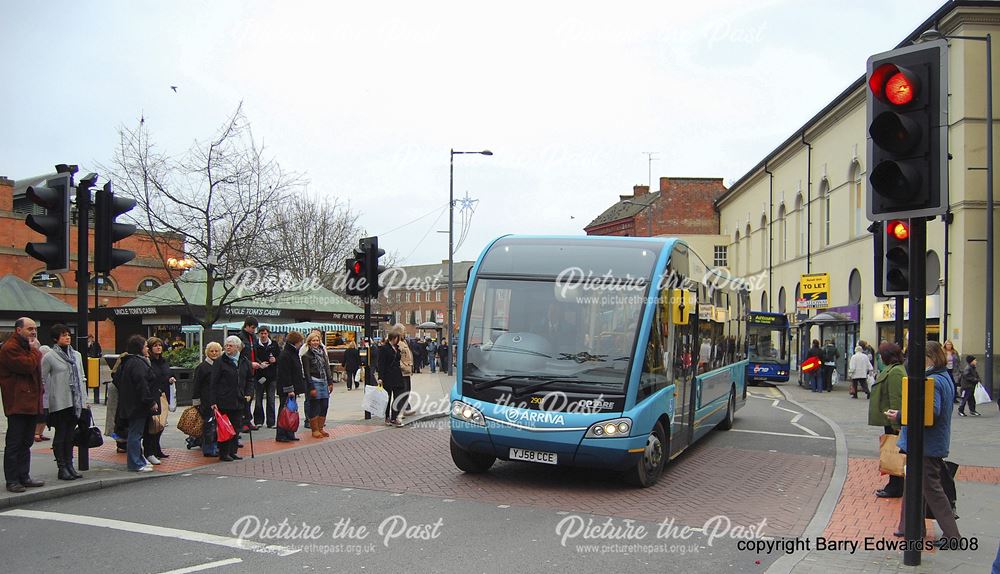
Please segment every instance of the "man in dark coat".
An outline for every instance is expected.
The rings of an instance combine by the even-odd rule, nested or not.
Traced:
[[[259,364],[256,358],[255,347],[255,334],[258,327],[258,322],[256,318],[252,316],[247,316],[244,321],[244,325],[238,336],[243,345],[240,353],[242,358],[248,363],[254,383],[260,377],[256,373]],[[249,432],[253,430],[257,430],[257,426],[253,422],[251,412],[251,402],[257,385],[255,384],[251,387],[250,397],[243,406],[242,419],[244,423],[242,427],[237,427],[237,432]]]
[[[276,384],[279,388],[278,403],[279,401],[278,412],[279,419],[289,399],[294,400],[297,395],[306,394],[305,380],[302,363],[299,353],[299,349],[302,345],[304,338],[300,333],[294,331],[288,334],[286,343],[278,359],[277,366]],[[276,442],[283,442],[298,441],[294,430],[278,428],[276,432]]]
[[[42,411],[41,355],[37,338],[37,326],[31,318],[23,317],[15,321],[15,333],[8,338],[0,348],[0,391],[7,420],[4,456],[4,470],[7,490],[16,493],[24,492],[26,487],[39,487],[44,485],[43,481],[34,480],[30,476],[30,448],[33,443],[36,422]]]
[[[136,472],[150,472],[154,469],[143,456],[142,451],[143,433],[147,430],[150,416],[158,412],[160,405],[159,397],[160,393],[148,357],[148,349],[145,338],[139,335],[134,335],[127,341],[126,352],[114,370],[113,381],[118,391],[118,417],[127,423],[127,469]]]
[[[280,354],[280,350],[276,342],[270,338],[269,330],[264,327],[259,329],[257,338],[255,342],[254,357],[257,363],[253,422],[257,427],[264,423],[269,428],[274,428],[276,419],[274,402],[275,398],[275,382],[277,374],[277,364]]]

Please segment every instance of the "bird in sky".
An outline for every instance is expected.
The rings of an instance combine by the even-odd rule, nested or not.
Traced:
[[[169,87],[176,93],[177,91],[177,86],[173,86],[173,85]]]

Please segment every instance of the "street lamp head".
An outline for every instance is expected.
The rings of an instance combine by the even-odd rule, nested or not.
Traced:
[[[919,37],[913,41],[914,44],[918,44],[943,39],[947,39],[945,35],[935,28],[931,28],[921,33]]]
[[[492,156],[493,154],[493,152],[489,150],[484,150],[478,153],[487,156]]]

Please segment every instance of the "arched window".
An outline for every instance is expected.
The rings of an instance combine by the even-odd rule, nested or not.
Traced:
[[[768,296],[766,291],[763,291],[761,295],[760,306],[761,311],[769,312],[770,310]]]
[[[860,237],[867,231],[867,220],[865,212],[865,203],[864,188],[861,177],[861,168],[859,163],[856,161],[852,163],[849,176],[850,178],[850,190],[853,206],[852,210],[854,222],[853,228],[855,237]]]
[[[63,284],[59,275],[42,270],[43,271],[36,272],[32,277],[30,281],[31,284],[37,287],[48,288],[62,288]]]
[[[787,313],[786,306],[786,289],[782,286],[779,291],[778,302],[778,311],[781,313]]]
[[[767,217],[762,215],[761,220],[761,236],[760,240],[761,246],[762,269],[766,269],[768,265],[769,249],[769,235],[767,227]]]
[[[161,284],[157,279],[153,278],[146,278],[141,281],[137,287],[136,291],[142,293],[148,292],[153,290],[160,286]]]
[[[752,230],[750,224],[748,223],[745,230],[746,240],[746,257],[745,272],[748,276],[753,267],[752,258],[752,243],[751,238]]]
[[[937,293],[940,288],[941,282],[941,263],[938,254],[933,250],[928,250],[926,258],[926,295],[932,295]]]
[[[797,283],[795,289],[795,298],[796,306],[795,304],[796,312],[798,309],[798,302],[801,298],[801,283]]]
[[[828,247],[831,243],[831,193],[828,180],[824,178],[820,184],[821,216],[822,225],[821,234],[821,243],[824,247]]]
[[[849,277],[849,283],[848,287],[849,301],[850,305],[858,305],[861,303],[862,291],[862,279],[860,273],[857,269],[853,269]]]
[[[796,222],[796,256],[801,256],[805,255],[805,247],[806,243],[805,238],[805,219],[806,215],[803,206],[803,199],[801,194],[798,194],[795,202]]]
[[[732,273],[737,276],[740,274],[740,233],[738,230],[735,234],[732,253],[733,255],[733,262]]]
[[[784,262],[787,258],[787,223],[785,206],[782,204],[779,209],[778,217],[779,223],[778,227],[779,241],[779,262]]]
[[[103,292],[113,291],[117,291],[118,287],[116,283],[110,275],[109,276],[97,278],[97,282],[99,286],[99,290]]]

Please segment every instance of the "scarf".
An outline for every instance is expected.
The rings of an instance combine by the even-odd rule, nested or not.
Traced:
[[[326,358],[326,353],[322,346],[317,348],[310,348],[309,352],[311,361],[313,366],[313,372],[312,377],[328,382],[327,379],[327,369],[323,363]]]
[[[74,356],[75,352],[71,346],[63,347],[56,344],[54,349],[57,357],[69,365],[70,371],[70,382],[69,386],[71,391],[75,418],[79,420],[83,406],[83,402],[81,394],[81,381],[80,374],[77,363]]]

